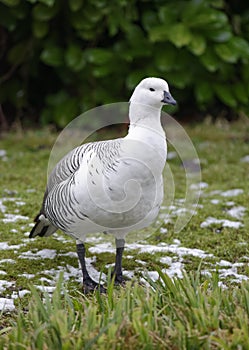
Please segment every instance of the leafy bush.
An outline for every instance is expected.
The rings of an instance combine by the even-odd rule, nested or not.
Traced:
[[[110,2],[106,0],[0,0],[0,39],[1,55],[0,102],[7,117],[31,118],[42,123],[55,123],[62,127],[81,112],[98,105],[118,101],[126,101],[132,90],[139,80],[147,76],[159,76],[167,79],[178,102],[179,114],[198,112],[217,114],[223,111],[237,113],[242,110],[248,114],[249,85],[249,10],[246,4],[233,7],[233,1],[215,0],[166,1],[162,0],[118,0]]]

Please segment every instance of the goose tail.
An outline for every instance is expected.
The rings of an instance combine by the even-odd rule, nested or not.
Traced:
[[[35,225],[32,229],[30,233],[29,238],[33,238],[37,236],[43,237],[47,237],[53,234],[57,229],[58,228],[53,225],[52,225],[50,221],[46,218],[44,214],[40,213],[36,216],[35,220]]]

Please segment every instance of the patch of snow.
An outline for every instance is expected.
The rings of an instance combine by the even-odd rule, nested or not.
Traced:
[[[220,202],[220,200],[218,199],[212,199],[210,202],[215,205],[219,204]]]
[[[45,282],[50,284],[52,284],[50,283],[54,281],[50,279],[45,277],[41,277],[40,280],[41,282]]]
[[[23,298],[26,294],[30,294],[32,293],[28,290],[24,289],[25,290],[20,290],[16,292],[16,291],[13,292],[11,296],[12,300],[13,299]]]
[[[127,277],[128,279],[132,279],[134,276],[134,272],[133,271],[123,270],[123,276]]]
[[[66,252],[68,253],[64,253],[58,254],[58,256],[62,256],[66,257],[77,258],[78,256],[76,252]]]
[[[12,223],[16,222],[20,220],[30,220],[30,218],[26,216],[19,215],[9,214],[5,214],[5,215],[4,219],[1,220],[5,223]]]
[[[25,246],[25,244],[21,244],[23,243],[16,245],[10,245],[6,242],[0,242],[0,250],[14,250],[19,249],[24,246]]]
[[[136,259],[135,262],[142,265],[146,265],[148,263],[144,261],[139,259]]]
[[[147,271],[147,274],[150,279],[154,281],[158,280],[159,279],[159,275],[157,271]]]
[[[0,149],[0,159],[3,161],[7,161],[8,159],[6,150]]]
[[[221,289],[226,290],[224,289],[228,289],[227,285],[225,285],[222,281],[218,281],[218,285]]]
[[[13,264],[17,262],[13,259],[6,259],[8,258],[0,260],[0,264],[9,263]],[[1,251],[1,247],[0,249]]]
[[[172,152],[168,152],[167,155],[167,160],[175,159],[177,157],[177,153],[174,151],[170,151]]]
[[[108,243],[102,243],[98,244],[93,247],[90,247],[89,250],[92,254],[93,253],[99,254],[105,252],[115,253],[115,249],[110,242],[106,242]]]
[[[0,275],[7,275],[7,274],[4,270],[0,270]]]
[[[222,260],[216,264],[220,265],[218,266],[232,266],[232,263],[228,261],[224,260]]]
[[[231,206],[235,205],[235,202],[234,201],[228,201],[225,203],[227,206]]]
[[[39,251],[38,251],[35,253],[28,251],[23,253],[18,257],[25,259],[30,259],[34,260],[43,259],[53,259],[55,258],[57,254],[56,250],[52,249],[44,249]]]
[[[10,232],[13,233],[18,233],[18,230],[16,229],[11,229]]]
[[[0,158],[6,156],[7,154],[6,150],[0,149]]]
[[[243,226],[244,225],[240,222],[227,220],[225,219],[218,219],[213,217],[209,217],[204,221],[200,224],[200,225],[201,228],[205,228],[210,226],[213,225],[222,225],[222,227],[228,227],[237,229]]]
[[[177,239],[177,243],[169,245],[168,246],[165,242],[163,245],[163,243],[156,245],[150,245],[135,243],[129,244],[127,245],[127,249],[134,250],[138,249],[140,253],[149,253],[151,254],[159,252],[166,252],[164,253],[170,252],[175,254],[181,257],[184,256],[188,255],[198,257],[202,259],[202,258],[211,257],[214,255],[213,254],[209,254],[205,252],[202,250],[194,248],[193,249],[189,248],[181,247],[179,246],[179,242]]]
[[[0,211],[3,213],[7,212],[6,211],[6,206],[3,204],[4,200],[2,197],[0,200]]]
[[[53,293],[56,288],[57,287],[51,286],[35,285],[35,289],[36,288],[42,292]]]
[[[230,281],[232,282],[239,283],[243,281],[244,280],[248,280],[249,278],[247,276],[243,275],[237,273],[237,271],[236,267],[232,266],[231,268],[225,269],[220,269],[219,271],[219,275],[221,279],[225,279],[225,278],[233,276],[234,278]]]
[[[15,309],[14,300],[12,299],[4,298],[0,298],[0,311],[14,311]]]
[[[168,229],[163,227],[160,228],[160,233],[164,234],[168,232]]]
[[[0,292],[2,292],[11,287],[14,285],[14,282],[10,282],[6,280],[0,280]]]
[[[35,274],[32,274],[24,273],[18,276],[23,277],[24,277],[28,279],[31,279],[35,277]]]
[[[7,209],[5,205],[2,203],[7,202],[14,202],[18,205],[17,203],[22,203],[26,204],[19,199],[21,198],[9,197],[2,197],[4,198],[0,198],[0,211],[3,213],[5,213]],[[7,191],[6,189],[5,192]],[[13,194],[12,192],[11,195]],[[7,213],[6,215],[8,215]]]
[[[34,189],[27,189],[26,192],[29,193],[33,193],[37,191]]]
[[[238,207],[234,207],[228,210],[227,213],[231,216],[237,219],[241,219],[243,217],[246,210],[246,208],[242,206],[236,206]]]
[[[164,264],[171,265],[172,263],[172,257],[166,256],[167,257],[162,257],[160,260],[161,263]]]
[[[26,203],[22,201],[17,201],[14,203],[18,206],[22,206],[26,205]]]
[[[192,184],[190,185],[190,189],[195,190],[199,190],[207,188],[209,185],[205,182],[199,182],[201,183]]]
[[[163,269],[163,273],[169,274],[167,275],[172,278],[175,277],[182,278],[183,276],[182,269],[183,271],[183,263],[182,265],[181,261],[176,261],[171,264],[169,268],[167,268]]]
[[[224,197],[230,197],[237,196],[243,193],[244,191],[241,189],[231,189],[233,190],[224,191],[226,192],[221,192],[220,195]]]
[[[242,162],[249,163],[249,155],[247,155],[243,157],[239,160]]]

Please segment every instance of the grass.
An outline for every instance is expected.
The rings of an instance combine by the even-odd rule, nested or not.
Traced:
[[[249,164],[239,160],[249,154],[249,119],[229,124],[204,124],[186,127],[200,158],[202,170],[202,181],[209,185],[202,192],[197,213],[180,233],[174,232],[174,215],[170,213],[170,222],[165,225],[163,214],[152,234],[143,244],[168,248],[155,253],[137,248],[127,248],[124,255],[124,271],[135,271],[135,275],[125,288],[116,289],[109,280],[107,295],[94,294],[87,297],[81,294],[80,275],[77,258],[73,255],[76,243],[61,233],[47,239],[28,240],[27,235],[31,228],[30,223],[39,210],[46,182],[47,163],[51,148],[57,135],[47,130],[9,134],[0,139],[0,149],[6,150],[8,161],[0,160],[0,243],[5,242],[11,247],[0,249],[0,298],[12,298],[13,294],[27,290],[32,293],[15,299],[16,310],[0,314],[0,348],[7,349],[196,349],[247,349],[249,341],[248,317],[249,313],[249,260],[248,248],[249,236],[248,201],[249,184],[248,179]],[[114,262],[114,254],[108,251],[97,253],[90,250],[96,246],[90,242],[87,256],[91,258],[92,266],[108,275],[109,265]],[[176,188],[176,199],[184,199],[185,187],[185,177],[180,160],[176,158],[169,161]],[[209,217],[240,222],[244,225],[238,228],[225,227],[221,222],[202,228],[201,224]],[[37,256],[31,260],[23,258],[23,254],[36,254],[45,249],[56,252],[52,259]],[[229,209],[240,206],[246,208],[245,215],[238,219],[231,217]],[[37,291],[36,285],[56,286],[53,295]],[[6,214],[21,215],[28,218],[13,222],[5,223]],[[174,264],[179,264],[183,278],[170,278]],[[223,192],[233,189],[243,190],[237,196],[224,197]],[[194,254],[194,249],[200,249],[205,253],[204,257]],[[161,276],[156,282],[151,278],[155,273]],[[1,287],[1,281],[12,283],[7,287]],[[145,284],[136,282],[142,276]]]
[[[158,270],[161,279],[155,282],[147,278],[147,286],[142,286],[136,283],[128,282],[125,289],[117,290],[109,283],[106,295],[100,295],[97,291],[93,296],[87,297],[78,292],[74,297],[69,295],[63,283],[63,275],[61,275],[52,297],[45,293],[42,297],[33,287],[28,311],[20,311],[17,316],[13,327],[5,327],[1,331],[0,345],[2,349],[108,349],[247,349],[249,340],[248,326],[249,320],[249,282],[243,283],[239,289],[223,290],[219,287],[217,273],[208,279],[203,280],[198,272],[184,275],[183,279],[172,279]]]

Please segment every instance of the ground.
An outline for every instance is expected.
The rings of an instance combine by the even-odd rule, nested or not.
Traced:
[[[199,157],[201,168],[201,179],[191,185],[191,191],[195,194],[200,191],[200,201],[191,208],[193,215],[189,223],[179,232],[175,232],[174,225],[177,217],[181,213],[186,189],[183,163],[173,146],[169,144],[169,157],[168,162],[173,176],[175,188],[174,200],[170,204],[166,201],[163,205],[159,217],[153,227],[143,231],[134,239],[132,235],[125,249],[123,265],[125,275],[130,278],[138,279],[142,282],[149,277],[153,280],[157,280],[161,271],[169,276],[182,278],[185,271],[189,273],[199,270],[202,276],[211,276],[217,272],[218,283],[222,290],[236,288],[249,279],[249,255],[248,251],[249,233],[248,201],[249,185],[248,177],[249,169],[249,120],[245,118],[234,123],[220,122],[212,124],[207,121],[202,124],[184,126],[193,143]],[[12,133],[4,136],[0,140],[0,180],[1,184],[0,195],[0,309],[5,312],[4,324],[9,324],[12,313],[19,306],[26,308],[30,299],[30,285],[50,293],[54,290],[61,271],[67,284],[67,289],[73,296],[80,289],[82,278],[75,251],[75,243],[71,238],[60,232],[47,239],[38,238],[30,240],[28,236],[33,224],[33,219],[39,210],[46,182],[48,160],[51,148],[57,135],[47,130]],[[106,280],[109,269],[113,264],[115,250],[112,239],[101,234],[96,237],[89,237],[87,248],[87,261],[91,275],[96,279]],[[192,159],[190,167],[195,163]]]

